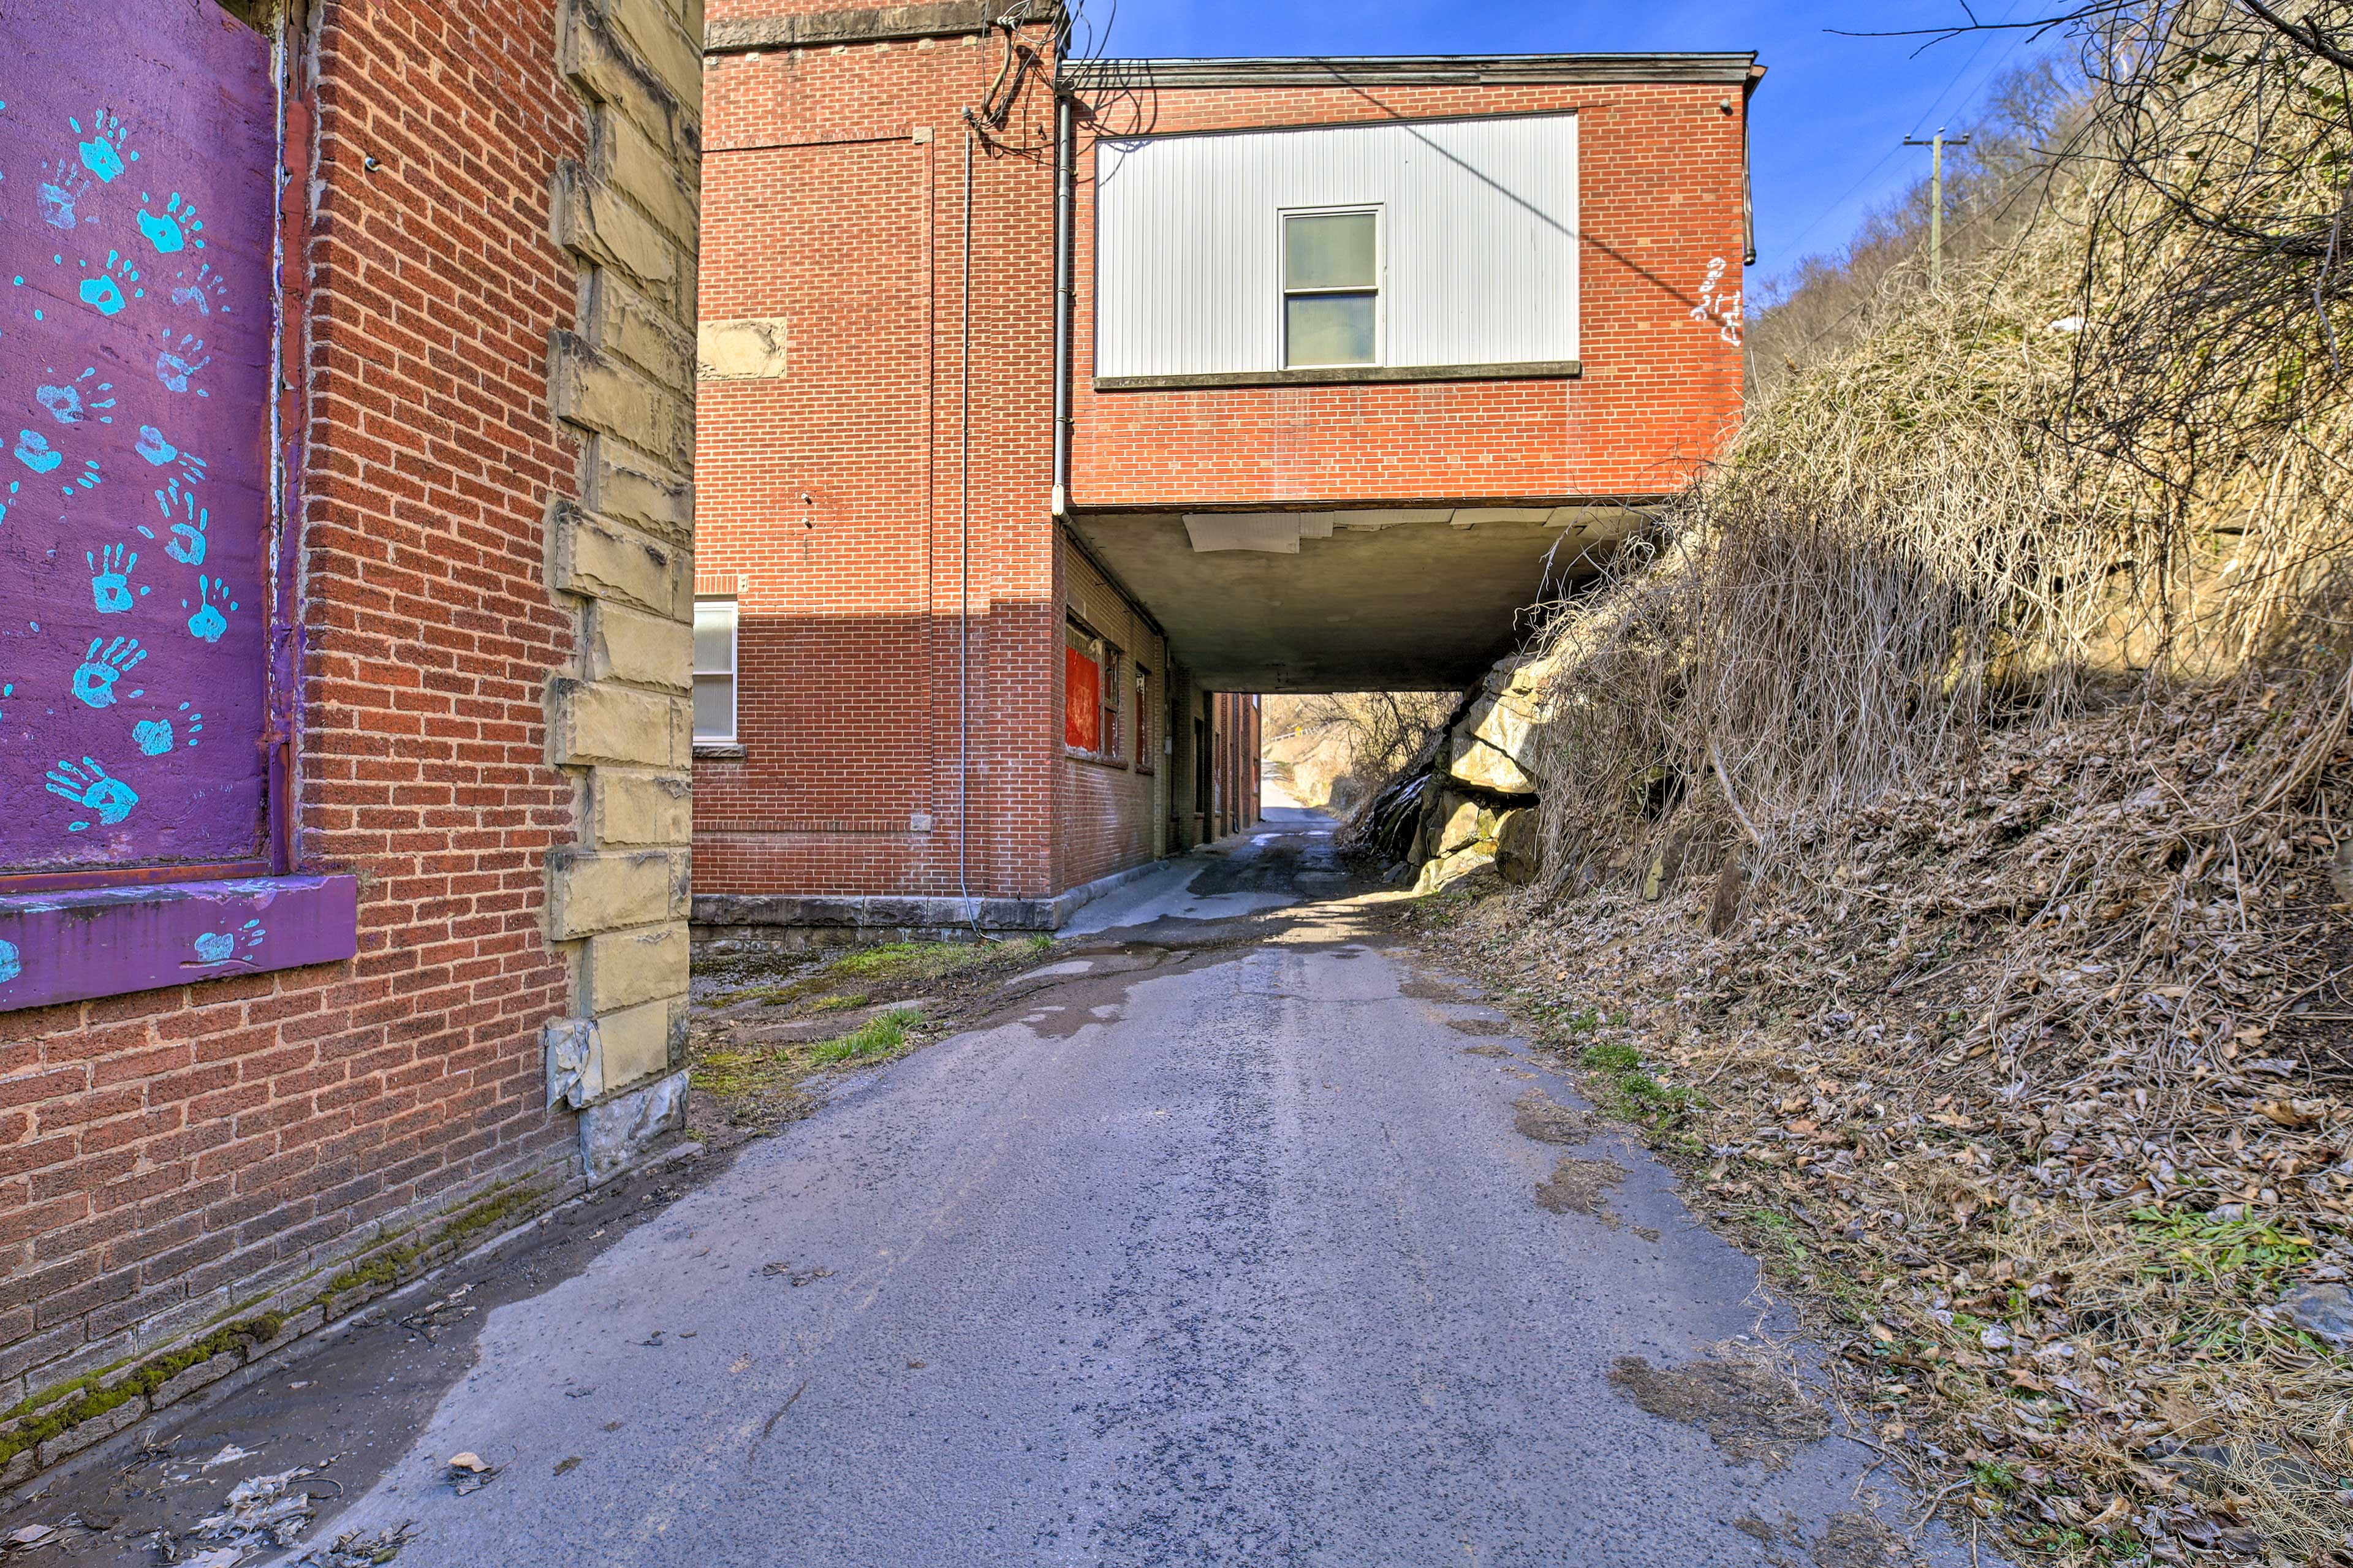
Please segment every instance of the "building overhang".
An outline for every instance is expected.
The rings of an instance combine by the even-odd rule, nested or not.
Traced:
[[[1528,636],[1527,607],[1558,598],[1594,578],[1625,539],[1643,527],[1651,498],[1309,510],[1079,512],[1064,520],[1082,548],[1166,630],[1174,658],[1209,689],[1278,692],[1448,689],[1465,686]]]

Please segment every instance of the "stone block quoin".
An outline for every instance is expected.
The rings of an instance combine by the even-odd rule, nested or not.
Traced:
[[[550,407],[582,445],[577,485],[551,494],[547,512],[549,584],[580,616],[579,664],[547,685],[549,762],[578,779],[583,792],[580,844],[548,861],[548,935],[577,953],[573,1014],[596,1021],[603,1040],[593,1095],[626,1091],[681,1067],[687,981],[686,884],[691,838],[695,313],[702,150],[702,16],[695,0],[562,0],[557,12],[557,59],[587,121],[584,156],[557,165],[550,204],[552,238],[581,269],[578,319],[549,335]]]

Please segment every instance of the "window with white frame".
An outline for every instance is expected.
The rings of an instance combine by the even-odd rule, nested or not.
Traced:
[[[694,606],[693,647],[693,740],[698,744],[733,744],[737,738],[737,664],[738,602],[733,596],[698,597]]]
[[[1285,368],[1366,365],[1378,363],[1378,216],[1377,209],[1285,213],[1282,225],[1283,341]]]

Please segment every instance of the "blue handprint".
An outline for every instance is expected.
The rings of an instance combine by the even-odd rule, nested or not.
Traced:
[[[113,391],[111,383],[100,382],[88,385],[99,373],[90,366],[69,383],[37,387],[36,398],[58,423],[69,425],[81,422],[85,417],[95,416],[101,424],[112,424],[112,415],[103,412],[116,405],[117,398],[100,395]]]
[[[205,932],[196,937],[194,943],[196,963],[205,965],[214,965],[228,962],[243,953],[248,953],[262,943],[267,933],[257,916],[229,932]]]
[[[29,429],[20,429],[19,439],[13,455],[22,463],[36,473],[46,474],[57,469],[63,461],[63,455],[50,447],[45,436]]]
[[[0,940],[0,984],[4,984],[16,978],[22,972],[22,964],[18,948],[13,943],[5,940]]]
[[[128,581],[129,574],[137,563],[137,553],[120,543],[106,546],[98,555],[85,551],[85,560],[94,573],[91,584],[95,606],[100,613],[121,613],[132,608],[133,599]]]
[[[132,739],[143,754],[150,756],[161,755],[172,750],[174,737],[173,721],[168,719],[142,720],[133,727]],[[201,712],[190,712],[190,703],[184,702],[179,705],[179,712],[186,717],[188,727],[187,745],[192,748],[199,743],[197,737],[203,728]]]
[[[37,200],[45,221],[60,229],[72,229],[79,220],[76,206],[91,184],[89,177],[69,159],[61,158],[54,166],[44,165],[37,191]]]
[[[158,379],[166,389],[182,394],[189,390],[191,377],[209,364],[211,356],[204,353],[205,341],[191,334],[182,334],[175,342],[167,329],[161,339],[165,345],[157,357],[155,367]],[[198,395],[209,395],[200,390]]]
[[[201,315],[208,317],[216,307],[226,312],[227,279],[205,263],[200,263],[193,276],[184,270],[177,274],[169,297],[174,306],[195,306]]]
[[[163,467],[177,462],[177,484],[191,488],[203,480],[208,465],[206,460],[174,446],[153,426],[142,426],[133,449],[153,466]],[[164,503],[164,515],[170,517],[170,508],[163,492],[156,492],[160,503]]]
[[[69,500],[75,497],[77,489],[85,490],[97,489],[102,482],[102,472],[98,461],[85,459],[78,469],[72,471],[69,481],[61,487],[61,491]],[[142,528],[142,533],[152,538]]]
[[[216,643],[227,629],[227,621],[221,609],[211,603],[210,596],[215,591],[226,595],[226,585],[224,580],[199,575],[200,606],[191,616],[187,624],[191,633],[206,643]],[[235,602],[227,602],[227,608],[233,612],[239,607]]]
[[[18,492],[21,481],[12,481],[7,485],[5,493],[6,497],[13,497]],[[0,522],[5,522],[10,503],[5,499],[0,499]]]
[[[204,248],[205,242],[197,234],[205,226],[197,216],[195,203],[174,191],[162,212],[149,210],[152,195],[142,192],[142,210],[137,215],[137,225],[159,254],[181,252],[192,240],[197,248]]]
[[[122,284],[131,284],[130,298],[143,298],[144,289],[136,286],[141,274],[122,258],[119,251],[110,250],[105,265],[97,275],[86,278],[79,283],[77,292],[81,300],[105,316],[111,317],[124,309],[126,300]]]
[[[127,129],[118,116],[111,110],[101,110],[92,118],[92,139],[79,143],[79,150],[82,164],[101,182],[110,183],[124,171],[125,156],[121,150],[127,136]],[[69,119],[69,124],[78,136],[83,131],[78,120]],[[137,162],[140,154],[134,152],[126,154],[130,162]]]
[[[178,519],[171,521],[172,542],[165,545],[166,554],[184,564],[201,565],[206,558],[208,509],[198,507],[191,490],[183,489],[176,477],[168,480],[165,488],[153,492],[167,520],[173,520],[175,501],[181,510]]]
[[[115,703],[114,685],[119,679],[148,656],[136,638],[117,637],[101,648],[102,638],[93,638],[87,648],[85,659],[73,672],[70,682],[73,695],[91,709],[103,709]],[[128,694],[134,699],[144,694],[135,689]]]
[[[86,755],[79,765],[62,760],[46,775],[47,791],[96,811],[100,825],[111,826],[122,822],[138,802],[137,795],[121,781],[111,777],[94,759]],[[69,831],[80,831],[90,826],[87,822],[69,824]]]

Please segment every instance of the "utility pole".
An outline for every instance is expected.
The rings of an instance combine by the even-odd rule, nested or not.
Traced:
[[[1969,137],[1947,138],[1940,126],[1931,139],[1906,138],[1903,145],[1932,147],[1930,235],[1930,275],[1932,289],[1941,289],[1943,209],[1944,205],[1942,174],[1943,153],[1946,146],[1968,146],[1970,141]]]

